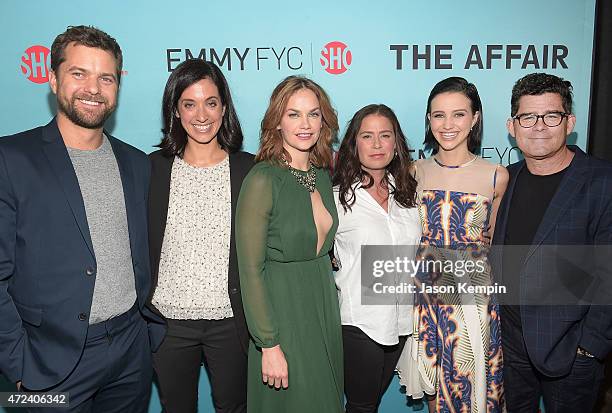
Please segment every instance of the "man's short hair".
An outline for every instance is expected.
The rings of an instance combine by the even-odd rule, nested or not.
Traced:
[[[571,82],[556,76],[544,73],[533,73],[525,76],[517,81],[512,89],[511,104],[511,116],[515,116],[518,113],[519,101],[522,96],[529,95],[541,95],[547,93],[555,93],[561,96],[563,108],[566,113],[573,113],[573,104],[572,87]]]
[[[68,45],[74,42],[77,45],[81,45],[93,48],[101,49],[110,53],[114,56],[116,63],[117,80],[120,81],[123,60],[122,57],[122,52],[120,47],[115,39],[103,31],[92,26],[69,26],[65,32],[57,36],[54,41],[51,48],[51,69],[56,73],[61,63],[65,61],[65,50]]]

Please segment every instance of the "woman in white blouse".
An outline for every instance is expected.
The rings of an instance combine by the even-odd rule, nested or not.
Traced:
[[[369,251],[367,259],[390,259],[398,256],[413,260],[421,233],[421,228],[415,200],[416,182],[408,171],[412,162],[406,140],[395,115],[389,107],[379,104],[365,106],[355,114],[349,124],[338,153],[333,179],[335,199],[339,217],[339,225],[335,240],[334,254],[339,269],[334,275],[339,292],[344,348],[346,413],[376,412],[382,398],[392,379],[394,370],[407,338],[412,332],[412,298],[409,292],[380,294],[382,285],[409,285],[412,277],[405,273],[379,278],[373,275],[372,268],[364,268],[362,277],[362,246],[390,246]]]

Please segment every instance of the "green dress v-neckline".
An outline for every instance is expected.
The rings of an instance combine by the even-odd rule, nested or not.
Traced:
[[[329,174],[324,169],[318,169],[316,184],[323,206],[332,218],[332,224],[319,251],[316,251],[318,237],[310,192],[296,180],[287,168],[260,161],[251,171],[243,183],[236,212],[236,238],[243,305],[252,341],[249,349],[248,392],[248,413],[309,413],[316,411],[343,413],[343,363],[340,313],[329,253],[338,225],[338,219]],[[280,345],[289,367],[289,388],[277,391],[263,384],[261,378],[261,348]]]

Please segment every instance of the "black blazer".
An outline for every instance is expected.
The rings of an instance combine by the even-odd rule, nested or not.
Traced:
[[[166,224],[169,198],[171,171],[174,157],[166,157],[160,149],[148,155],[151,161],[151,180],[149,196],[149,213],[148,217],[149,227],[150,260],[152,279],[152,288],[149,303],[157,285],[160,256]],[[254,164],[254,155],[244,152],[237,152],[229,155],[231,190],[231,225],[228,288],[229,295],[239,337],[245,352],[247,351],[249,337],[245,319],[241,296],[235,240],[235,218],[236,206],[242,183],[244,179]]]
[[[611,283],[612,266],[605,251],[609,251],[612,244],[612,163],[591,157],[575,146],[569,146],[575,155],[547,209],[534,237],[520,274],[520,311],[524,341],[531,361],[540,372],[552,377],[565,375],[570,372],[578,345],[602,360],[612,349],[612,307],[603,304],[612,301]],[[503,245],[508,219],[508,213],[518,174],[526,166],[523,160],[508,167],[510,178],[507,189],[498,211],[493,244]],[[564,291],[558,287],[566,283],[574,287],[568,292],[593,290],[592,300],[601,305],[575,305],[576,300],[561,301],[558,305],[534,305],[539,297],[550,297],[551,290],[558,294]],[[497,252],[493,261],[495,280],[506,280],[514,275],[502,273],[502,256]],[[575,257],[570,258],[571,254],[590,265],[575,266],[570,264]],[[599,246],[595,255],[582,246]]]
[[[70,374],[79,361],[85,344],[88,328],[88,317],[92,300],[96,275],[96,261],[79,184],[55,118],[48,125],[0,139],[0,371],[12,382],[21,381],[26,388],[36,390],[52,387]],[[150,290],[150,276],[148,255],[146,211],[150,166],[145,153],[107,134],[117,162],[123,188],[138,306],[148,325],[151,347],[155,350],[166,332],[162,320],[145,307]]]

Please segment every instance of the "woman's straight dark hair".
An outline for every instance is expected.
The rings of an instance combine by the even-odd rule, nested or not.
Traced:
[[[198,59],[189,59],[178,65],[168,78],[162,100],[163,137],[158,147],[162,149],[166,156],[182,156],[187,142],[187,135],[178,117],[178,102],[185,89],[203,79],[210,79],[217,87],[222,104],[225,110],[217,136],[217,140],[221,148],[230,154],[241,150],[243,139],[243,133],[234,106],[228,84],[221,70],[213,63]]]
[[[439,146],[432,132],[429,117],[431,110],[431,102],[439,94],[451,92],[461,93],[470,100],[472,113],[479,113],[477,121],[471,130],[468,136],[468,149],[471,153],[476,154],[480,151],[483,129],[483,121],[482,104],[476,86],[465,79],[461,77],[449,77],[437,83],[432,89],[428,99],[425,117],[425,134],[424,145],[426,150],[431,150],[432,155],[438,152]]]

